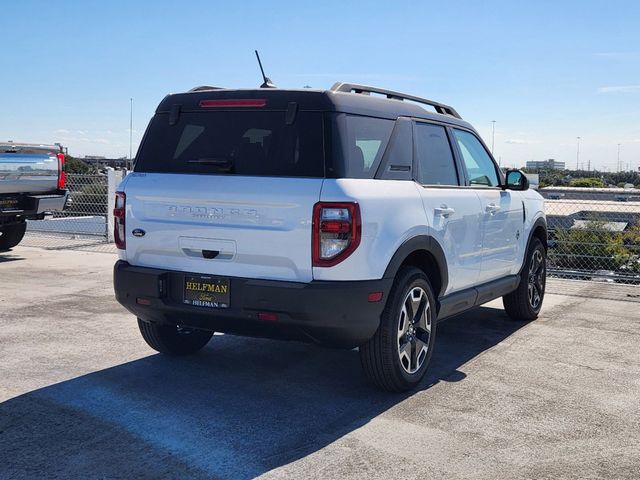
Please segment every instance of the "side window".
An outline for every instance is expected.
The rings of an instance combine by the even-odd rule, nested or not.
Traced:
[[[454,129],[454,134],[459,147],[467,170],[471,185],[494,186],[498,186],[499,182],[496,168],[494,163],[478,139],[472,134],[466,131]]]
[[[334,157],[336,165],[336,171],[338,178],[372,178],[384,152],[395,124],[393,120],[362,116],[338,114],[336,120],[337,128],[334,129]]]
[[[459,185],[458,178],[453,155],[449,141],[444,127],[426,123],[417,122],[415,132],[416,157],[418,164],[418,176],[417,180],[424,185]]]

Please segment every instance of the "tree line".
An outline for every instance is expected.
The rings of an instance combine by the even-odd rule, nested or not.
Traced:
[[[528,173],[536,173],[540,175],[540,188],[548,186],[564,186],[587,187],[605,187],[614,186],[621,187],[627,184],[631,184],[640,189],[640,173],[635,171],[615,172],[604,172],[596,170],[587,171],[583,170],[564,170],[542,169],[522,169]]]

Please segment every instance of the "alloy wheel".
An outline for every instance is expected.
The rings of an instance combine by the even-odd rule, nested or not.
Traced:
[[[422,366],[426,358],[430,343],[432,319],[432,312],[428,296],[424,289],[420,287],[413,287],[405,296],[399,316],[397,336],[398,342],[398,353],[400,362],[404,370],[410,374],[416,373]]]
[[[540,250],[536,249],[531,258],[528,277],[528,296],[530,305],[534,310],[538,308],[541,303],[544,293],[546,274],[546,268],[543,256]]]

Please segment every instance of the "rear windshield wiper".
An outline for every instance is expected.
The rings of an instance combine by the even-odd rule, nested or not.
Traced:
[[[191,159],[187,160],[187,163],[203,164],[210,165],[220,165],[222,166],[231,165],[232,163],[231,159],[223,157],[216,157],[214,158],[205,158]]]
[[[205,158],[191,159],[187,160],[187,163],[194,164],[204,165],[216,167],[222,171],[231,171],[234,167],[234,163],[231,158],[219,157],[212,158]]]

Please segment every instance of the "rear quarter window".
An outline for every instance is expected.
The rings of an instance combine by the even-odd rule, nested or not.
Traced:
[[[362,116],[342,114],[337,114],[334,119],[333,136],[333,143],[334,175],[338,178],[373,178],[382,157],[386,149],[395,124],[393,120]]]

